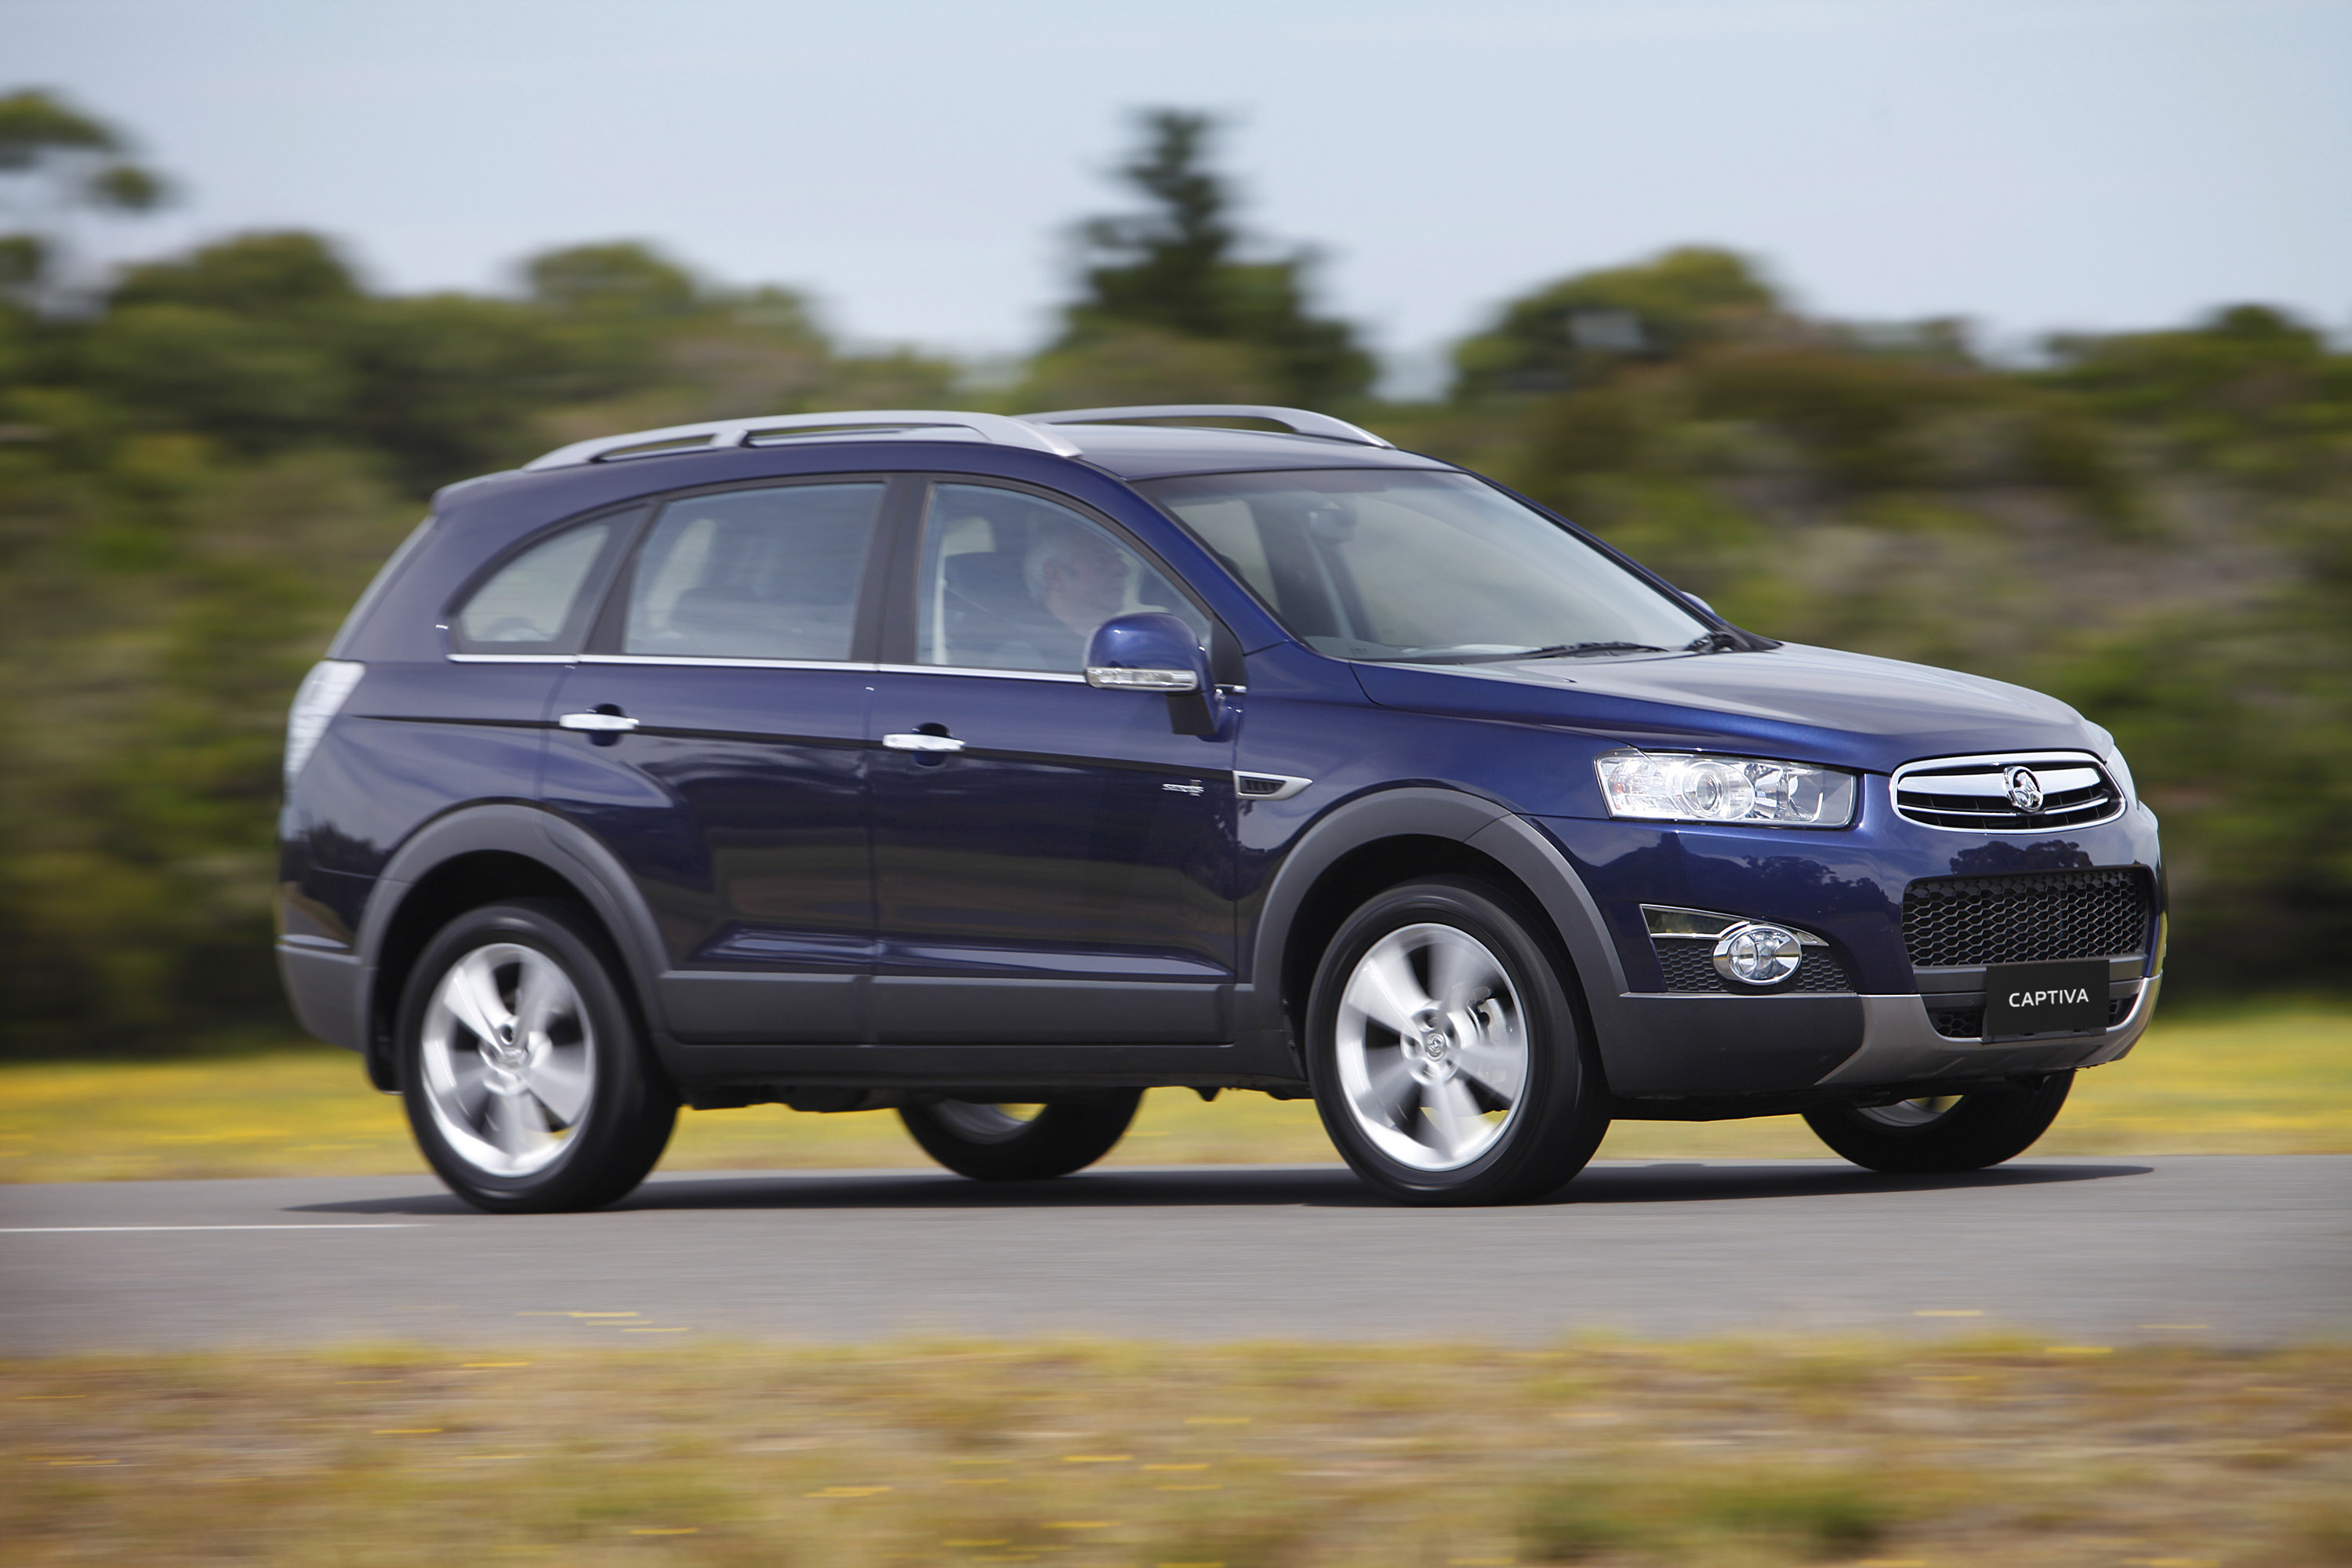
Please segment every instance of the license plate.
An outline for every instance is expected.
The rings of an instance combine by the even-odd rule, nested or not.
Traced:
[[[2086,1034],[2105,1030],[2108,1011],[2108,963],[2103,960],[1990,965],[1986,974],[1985,1038],[1997,1039],[2053,1033]]]

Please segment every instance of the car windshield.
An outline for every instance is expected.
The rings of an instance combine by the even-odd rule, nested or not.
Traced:
[[[1210,475],[1147,481],[1140,485],[1244,581],[1294,635],[1319,652],[1356,661],[1467,662],[1538,656],[1597,656],[1709,646],[1712,628],[1689,610],[1546,518],[1466,474],[1424,470],[1333,469]]]

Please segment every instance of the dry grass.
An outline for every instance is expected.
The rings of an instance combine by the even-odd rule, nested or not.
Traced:
[[[421,1171],[396,1100],[369,1091],[352,1056],[317,1048],[165,1063],[0,1066],[0,1180],[42,1181]],[[2352,1152],[2352,1007],[2286,1003],[2268,1008],[2160,1019],[2129,1059],[2083,1076],[2067,1111],[2037,1149],[2047,1153]],[[889,1112],[821,1117],[764,1107],[685,1114],[664,1168],[675,1170],[920,1166],[926,1160]],[[1186,1090],[1156,1090],[1110,1163],[1311,1163],[1334,1159],[1310,1105],[1232,1092],[1207,1105]],[[1781,1118],[1712,1124],[1619,1123],[1601,1151],[1602,1157],[1793,1157],[1825,1152],[1799,1120]]]
[[[667,1353],[454,1356],[420,1351],[58,1361],[0,1366],[0,1532],[12,1563],[373,1565],[432,1562],[697,1565],[1048,1563],[1055,1568],[1433,1568],[1442,1564],[2083,1564],[2168,1568],[2352,1563],[2352,1349],[2237,1354],[2180,1346],[2063,1355],[2035,1344],[1979,1342],[1927,1349],[1852,1343],[1580,1344],[1557,1350],[1191,1348],[1116,1343],[904,1344],[829,1352],[709,1348]]]

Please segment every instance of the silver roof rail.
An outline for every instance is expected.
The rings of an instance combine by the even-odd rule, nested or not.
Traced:
[[[1280,425],[1291,433],[1393,449],[1393,443],[1352,424],[1312,411],[1273,405],[1182,405],[1081,409],[1022,415],[1019,419],[1033,425],[1058,425],[1132,422],[1159,419],[1181,419],[1252,417]]]
[[[763,445],[769,436],[784,439],[866,439],[892,437],[919,439],[954,430],[953,439],[974,438],[1068,457],[1080,456],[1079,446],[1057,433],[1002,415],[963,411],[914,410],[862,410],[710,421],[592,438],[550,451],[524,465],[526,472],[599,462]]]

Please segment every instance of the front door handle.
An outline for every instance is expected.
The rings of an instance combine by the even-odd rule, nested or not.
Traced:
[[[569,730],[599,733],[619,733],[636,730],[639,721],[621,714],[597,711],[582,711],[562,714],[557,721],[560,727]]]
[[[900,732],[885,734],[881,739],[885,749],[908,752],[942,753],[961,752],[966,746],[963,741],[944,735]]]

